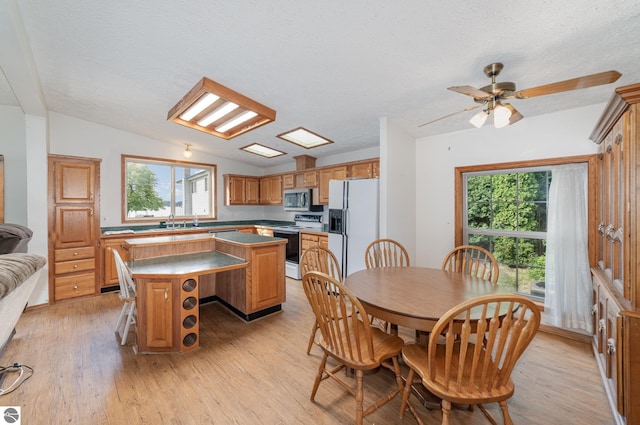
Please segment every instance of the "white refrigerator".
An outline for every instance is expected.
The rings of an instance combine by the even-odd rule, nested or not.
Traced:
[[[330,180],[329,185],[329,228],[328,235],[329,249],[337,256],[342,272],[343,278],[354,272],[365,269],[365,251],[369,244],[378,238],[379,232],[379,179],[354,179],[352,180]]]

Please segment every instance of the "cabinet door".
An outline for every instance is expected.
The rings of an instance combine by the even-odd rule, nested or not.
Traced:
[[[259,178],[247,177],[245,179],[245,199],[244,204],[259,204]]]
[[[146,347],[151,348],[171,348],[173,345],[173,301],[172,286],[171,282],[147,282],[144,286],[145,296],[146,300],[145,304],[146,310],[144,319],[146,327]]]
[[[251,302],[251,312],[280,304],[285,301],[285,273],[284,266],[285,262],[284,247],[281,245],[253,249],[251,255],[251,288],[250,292]]]
[[[243,177],[235,176],[228,176],[226,184],[226,199],[228,205],[240,205],[244,203],[245,195],[245,180]]]
[[[108,248],[118,251],[121,257],[124,261],[128,260],[125,252],[122,248],[122,243],[125,239],[120,239],[116,240],[101,241],[102,249],[102,255],[103,273],[102,286],[105,287],[114,286],[119,284],[115,261],[112,252],[107,249]]]
[[[329,181],[333,179],[334,180],[343,180],[347,178],[347,168],[348,167],[344,166],[327,169],[320,170],[319,175],[319,195],[318,202],[321,204],[328,204],[329,196]]]
[[[320,247],[327,249],[329,249],[328,244],[328,236],[320,236],[319,239],[319,243]]]
[[[95,179],[96,171],[94,163],[80,162],[61,160],[56,162],[54,168],[55,190],[55,203],[93,203],[95,196],[94,190],[96,183]]]
[[[303,177],[304,187],[308,187],[310,188],[317,187],[318,185],[318,176],[316,171],[308,171],[310,172],[305,172],[303,173]]]
[[[291,189],[295,188],[295,174],[286,174],[282,176],[282,181],[283,189]]]
[[[94,230],[94,210],[92,206],[55,206],[54,238],[53,236],[54,248],[68,248],[92,245],[95,239]]]
[[[282,204],[283,200],[282,180],[280,176],[276,176],[271,178],[270,194],[269,198],[269,203],[272,205],[277,205]]]
[[[349,177],[356,178],[373,178],[373,167],[372,163],[361,163],[359,164],[353,164],[351,167],[351,176]]]

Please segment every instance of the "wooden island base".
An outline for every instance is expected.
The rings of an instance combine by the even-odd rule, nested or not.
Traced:
[[[217,235],[208,234],[154,237],[125,240],[123,247],[128,259],[127,265],[137,285],[137,330],[135,350],[140,353],[187,352],[199,347],[199,304],[203,302],[219,301],[243,319],[249,321],[281,310],[281,304],[286,300],[285,289],[285,250],[286,240],[238,232],[230,232]]]

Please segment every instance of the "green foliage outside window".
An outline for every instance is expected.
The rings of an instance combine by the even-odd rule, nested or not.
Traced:
[[[129,163],[127,167],[127,211],[143,211],[147,210],[152,211],[158,210],[164,207],[165,203],[156,191],[156,187],[158,180],[154,172],[145,165],[137,163]]]
[[[472,175],[467,177],[467,226],[468,244],[481,246],[491,251],[501,266],[500,277],[500,284],[512,287],[521,292],[529,292],[529,286],[534,282],[544,282],[544,274],[546,243],[545,237],[547,222],[547,198],[551,175],[550,169],[545,171],[517,172]]]

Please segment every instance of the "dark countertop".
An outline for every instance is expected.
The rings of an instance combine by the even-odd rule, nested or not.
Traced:
[[[127,262],[127,266],[130,270],[133,278],[153,277],[159,275],[169,277],[178,277],[188,275],[206,274],[215,271],[217,272],[248,267],[248,263],[243,259],[227,254],[215,251],[177,255],[169,257],[159,257]]]
[[[240,232],[222,232],[218,233],[206,233],[179,235],[164,235],[145,237],[140,238],[126,239],[125,243],[131,246],[156,245],[162,245],[177,244],[195,240],[208,239],[213,239],[230,242],[243,245],[256,245],[280,243],[286,243],[285,239]]]

